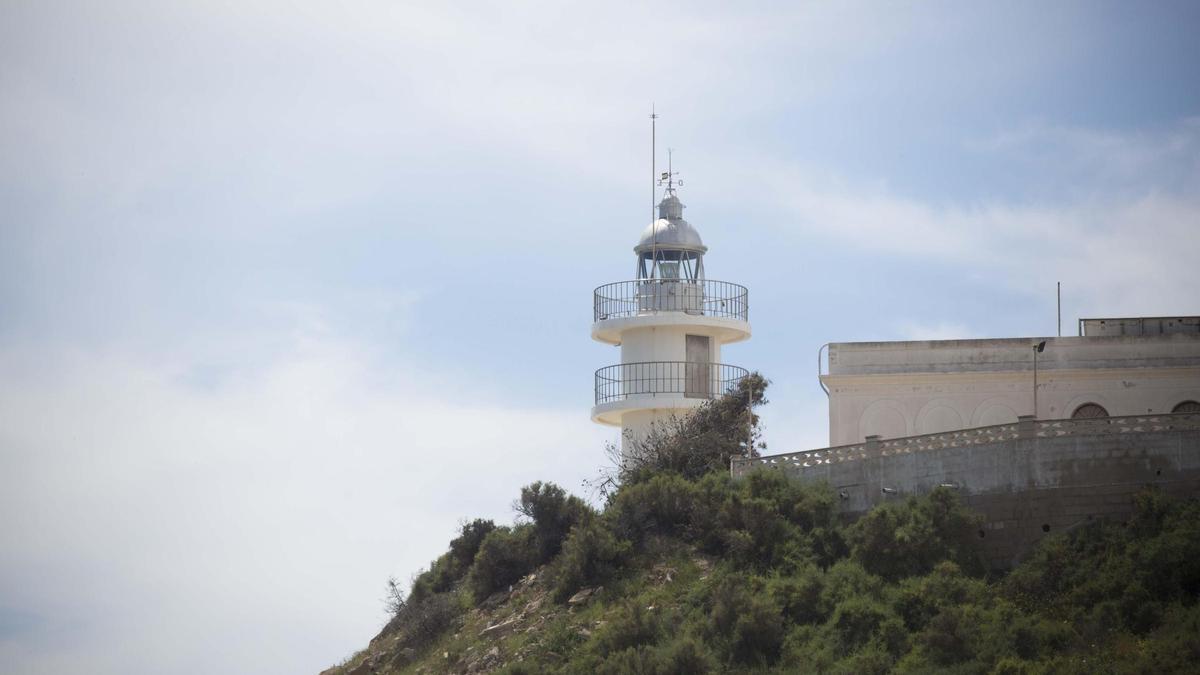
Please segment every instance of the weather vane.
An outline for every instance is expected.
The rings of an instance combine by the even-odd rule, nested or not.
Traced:
[[[673,164],[672,160],[673,154],[673,149],[668,148],[668,171],[661,173],[657,182],[658,186],[666,186],[668,194],[673,194],[676,186],[683,187],[683,180],[675,178],[680,174],[673,171]]]

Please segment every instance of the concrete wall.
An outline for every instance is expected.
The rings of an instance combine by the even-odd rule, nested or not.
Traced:
[[[1087,433],[1088,426],[1080,424],[1077,435],[1068,427],[1072,422],[1040,422],[1037,431],[1032,420],[1017,434],[1018,424],[995,428],[992,437],[1006,439],[980,443],[963,432],[955,443],[935,437],[926,442],[879,446],[879,441],[843,449],[825,449],[746,462],[735,468],[735,476],[755,467],[772,466],[804,481],[825,481],[840,494],[842,513],[854,517],[881,503],[931,491],[943,483],[953,485],[968,505],[986,518],[979,532],[992,567],[1009,568],[1040,539],[1051,533],[1062,532],[1099,518],[1125,518],[1131,513],[1131,496],[1148,484],[1180,496],[1200,496],[1200,415],[1165,415],[1112,422],[1125,426],[1110,433]]]
[[[654,326],[631,329],[623,333],[620,347],[622,363],[649,362],[653,361],[678,362],[687,361],[686,348],[686,335],[702,335],[710,337],[710,356],[707,361],[713,363],[721,363],[721,350],[720,331],[713,327],[699,325],[687,326]]]
[[[1099,403],[1112,416],[1165,413],[1186,400],[1200,401],[1200,335],[1175,334],[1150,336],[1040,338],[830,344],[829,373],[821,378],[830,392],[830,445],[857,443],[871,435],[893,438],[1014,422],[1019,415],[1035,415],[1042,419],[1068,418],[1084,403]],[[1038,357],[1037,411],[1034,407],[1033,345],[1044,338],[1048,345]]]

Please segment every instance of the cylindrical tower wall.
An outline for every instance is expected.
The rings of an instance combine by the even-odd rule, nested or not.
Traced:
[[[682,391],[686,398],[706,399],[719,390],[719,369],[709,365],[721,362],[721,344],[716,330],[695,326],[659,326],[630,329],[622,334],[621,357],[625,396],[644,399],[649,406],[665,392],[671,392],[670,397],[677,398]],[[623,444],[627,444],[630,438],[643,438],[653,424],[662,422],[684,411],[675,406],[627,412],[622,418]],[[707,354],[697,353],[697,346],[707,342]],[[693,336],[690,351],[689,336]],[[697,336],[708,340],[696,341]]]
[[[621,363],[654,362],[688,362],[687,345],[687,335],[708,336],[710,348],[708,362],[721,363],[721,346],[718,330],[701,326],[657,326],[634,328],[621,333]]]

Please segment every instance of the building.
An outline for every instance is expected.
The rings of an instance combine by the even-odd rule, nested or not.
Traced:
[[[591,334],[595,340],[620,347],[620,363],[601,368],[595,372],[595,397],[591,417],[596,422],[622,427],[622,445],[643,436],[656,423],[685,412],[734,387],[748,373],[744,368],[723,363],[722,346],[750,338],[751,330],[748,315],[748,290],[739,284],[708,279],[705,275],[705,247],[698,232],[683,217],[683,206],[668,175],[667,192],[658,205],[658,217],[646,229],[634,250],[636,261],[635,279],[602,285],[594,291],[594,313]]]
[[[1079,336],[892,342],[838,343],[828,345],[828,372],[819,377],[829,396],[830,446],[859,443],[872,436],[888,439],[1017,422],[1018,416],[1031,415],[1039,419],[1100,417],[1200,411],[1200,317],[1165,318],[1081,319]]]
[[[1200,496],[1200,318],[1082,319],[1078,337],[830,344],[827,373],[819,376],[830,397],[830,447],[769,456],[733,458],[730,471],[735,478],[758,469],[781,470],[800,480],[827,483],[837,494],[842,515],[855,517],[880,504],[937,489],[952,489],[982,517],[978,534],[991,567],[1008,569],[1046,535],[1072,530],[1099,519],[1125,520],[1131,514],[1134,495],[1149,486],[1180,497]]]

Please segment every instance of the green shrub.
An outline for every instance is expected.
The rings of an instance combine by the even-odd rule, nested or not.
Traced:
[[[459,578],[465,575],[469,569],[486,535],[496,528],[494,521],[483,519],[476,519],[469,522],[464,522],[460,528],[460,534],[450,542],[450,558],[453,562],[453,573]]]
[[[890,580],[927,573],[939,561],[952,560],[971,573],[981,574],[984,568],[976,534],[982,518],[964,507],[951,490],[938,488],[927,495],[909,498],[901,504],[891,503],[878,506],[856,521],[847,531],[852,556],[869,571]]]
[[[698,492],[696,484],[677,475],[661,474],[652,477],[643,482],[625,486],[614,495],[609,510],[617,531],[621,536],[639,543],[648,535],[682,535],[690,530],[697,506]]]
[[[866,571],[862,565],[853,560],[846,559],[837,562],[825,572],[823,593],[826,602],[831,607],[840,603],[845,600],[856,597],[865,597],[880,598],[884,593],[885,585],[882,579]]]
[[[725,553],[741,565],[759,569],[766,569],[785,559],[788,553],[796,553],[800,557],[804,557],[798,550],[802,544],[798,530],[779,514],[778,508],[767,498],[744,497],[739,493],[735,493],[722,506],[720,522],[723,533],[720,539]]]
[[[658,672],[663,675],[690,674],[702,674],[714,671],[716,666],[710,653],[698,642],[689,636],[676,640],[660,648],[660,662]]]
[[[475,601],[481,602],[497,591],[505,589],[531,571],[537,563],[537,549],[532,526],[524,525],[511,528],[499,527],[491,531],[484,537],[467,577],[467,584]]]
[[[932,618],[918,637],[918,642],[922,645],[933,662],[943,666],[971,660],[978,650],[981,623],[978,611],[973,607],[947,607]]]
[[[713,590],[709,615],[708,630],[710,636],[719,640],[727,639],[730,658],[739,663],[765,665],[778,660],[784,637],[784,626],[781,610],[767,594],[751,591],[745,579],[732,575],[721,580]]]
[[[767,402],[764,395],[769,382],[758,373],[752,373],[740,381],[728,394],[710,400],[686,415],[669,419],[654,425],[643,437],[627,440],[619,457],[618,476],[620,484],[633,484],[662,473],[673,473],[694,480],[712,472],[728,472],[731,458],[735,456],[752,456],[765,447],[760,438],[757,416],[752,409]]]
[[[886,621],[894,616],[887,607],[873,598],[857,596],[843,601],[836,606],[829,621],[833,629],[842,653],[848,654],[867,644]]]
[[[731,642],[731,655],[735,661],[750,664],[766,665],[774,662],[778,659],[784,636],[784,625],[779,608],[767,598],[757,595],[750,597],[734,624]]]
[[[937,564],[929,574],[921,577],[911,577],[901,581],[896,590],[894,606],[908,629],[916,631],[924,627],[929,620],[943,608],[983,602],[989,590],[984,582],[965,576],[958,565],[948,560]]]
[[[578,497],[568,496],[562,488],[554,484],[539,481],[522,488],[520,497],[514,505],[514,509],[532,522],[534,539],[536,546],[536,562],[540,564],[549,560],[558,553],[571,528],[586,515],[591,513],[591,509]]]
[[[801,624],[808,623],[822,623],[827,619],[831,609],[827,600],[824,596],[825,585],[822,573],[814,567],[810,567],[793,576],[773,578],[768,587],[775,601],[779,605],[784,616],[792,622]]]
[[[467,574],[483,539],[495,526],[491,520],[478,519],[460,525],[460,534],[449,543],[450,550],[432,563],[429,570],[419,574],[413,583],[409,598],[418,602],[429,595],[448,591]]]
[[[603,520],[597,517],[589,517],[572,529],[562,547],[561,552],[555,561],[551,571],[555,600],[563,602],[583,587],[603,584],[613,576],[630,549],[630,544],[626,541],[618,539],[604,524]]]
[[[418,650],[426,647],[457,622],[462,613],[462,607],[453,593],[435,593],[416,600],[409,598],[399,604],[394,615],[381,633],[393,637],[393,644],[400,649],[410,648]]]
[[[602,654],[608,656],[633,648],[656,643],[662,631],[660,612],[646,609],[642,603],[632,600],[623,604],[612,619],[601,630],[596,637],[598,648]]]

